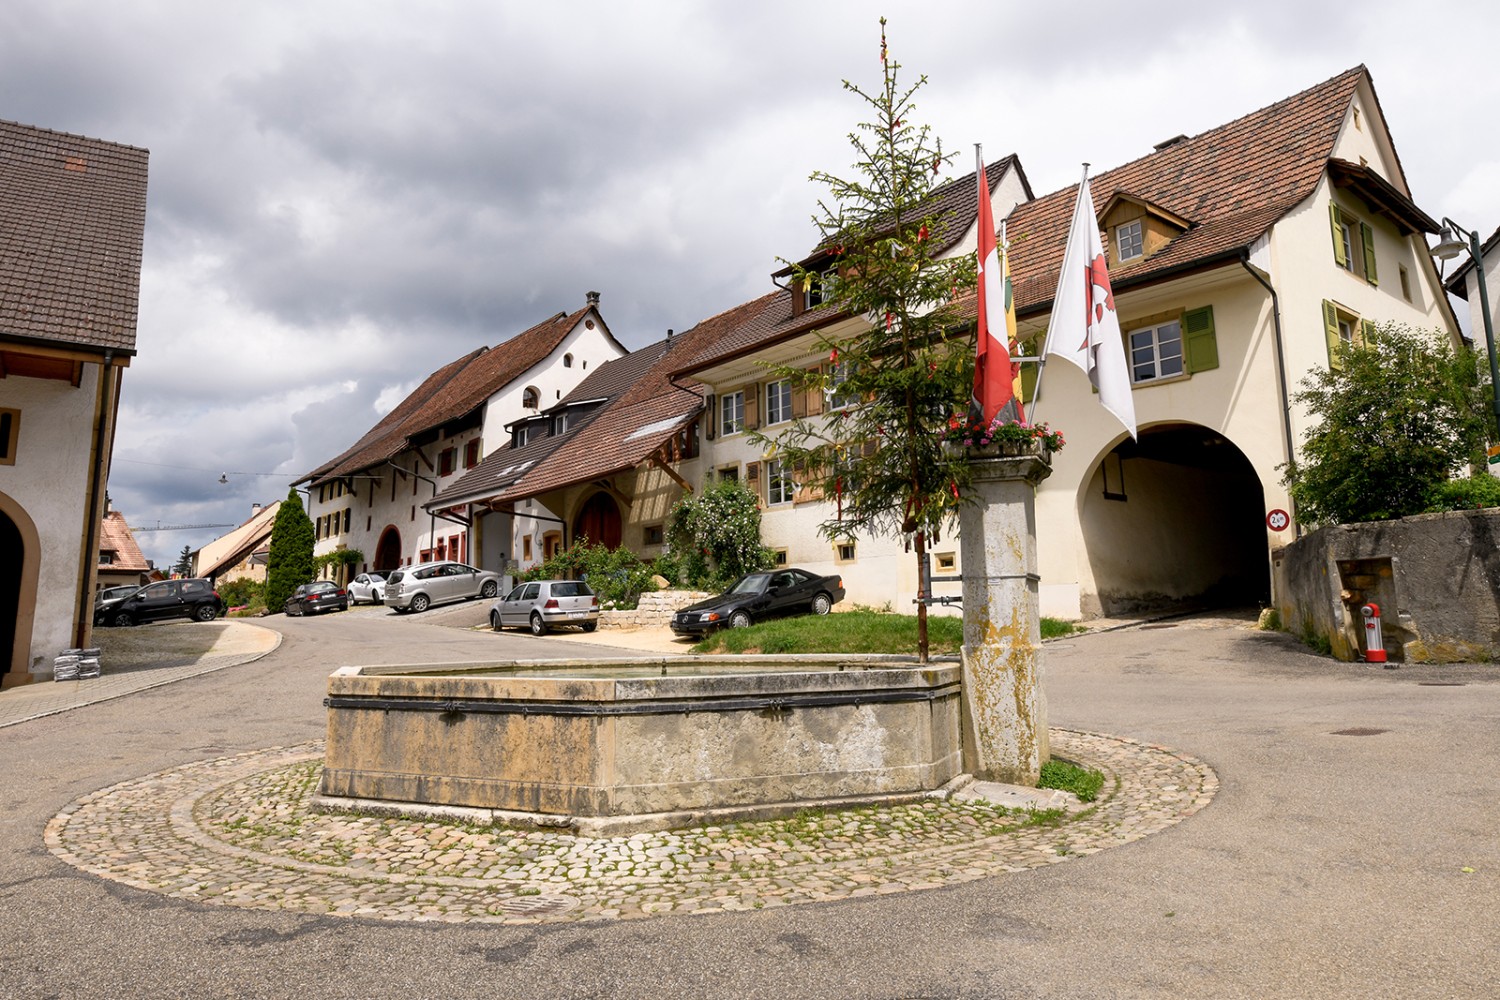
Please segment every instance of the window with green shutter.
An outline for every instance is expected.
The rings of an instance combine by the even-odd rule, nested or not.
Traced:
[[[1206,306],[1186,311],[1183,316],[1184,351],[1187,371],[1193,373],[1214,369],[1219,366],[1219,362],[1212,306]]]
[[[1363,344],[1373,330],[1373,323],[1368,320],[1362,320],[1354,314],[1325,299],[1322,304],[1323,321],[1330,370],[1342,370],[1341,352],[1345,349]]]
[[[1330,221],[1335,260],[1338,266],[1353,273],[1363,273],[1364,278],[1372,285],[1378,285],[1378,273],[1373,232],[1373,228],[1330,201]]]

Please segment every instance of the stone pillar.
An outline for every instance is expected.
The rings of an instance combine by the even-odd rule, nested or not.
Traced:
[[[993,446],[969,449],[973,480],[960,516],[963,587],[963,761],[965,770],[980,780],[1035,786],[1041,766],[1050,756],[1042,666],[1035,525],[1035,487],[1051,473],[1051,452],[1038,444],[1034,449]]]

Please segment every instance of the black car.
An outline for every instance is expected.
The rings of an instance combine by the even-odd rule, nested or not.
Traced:
[[[788,568],[747,574],[722,594],[677,611],[670,622],[673,632],[686,635],[701,634],[720,627],[745,627],[758,619],[781,614],[800,613],[827,614],[833,605],[844,598],[845,594],[840,575],[820,576],[801,569]]]
[[[348,593],[344,588],[330,581],[316,581],[298,586],[291,597],[284,602],[283,612],[289,616],[297,616],[314,614],[332,610],[345,611],[349,608]]]
[[[223,602],[208,579],[187,578],[151,583],[126,596],[101,602],[94,610],[94,625],[129,626],[144,622],[176,618],[189,618],[204,622],[212,621],[225,610]]]

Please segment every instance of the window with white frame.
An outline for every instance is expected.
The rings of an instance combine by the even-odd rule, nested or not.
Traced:
[[[792,416],[792,386],[789,380],[778,380],[767,384],[765,388],[765,424],[775,424],[790,420]]]
[[[744,429],[744,391],[738,391],[720,396],[720,433],[725,436],[738,433]]]
[[[811,309],[830,301],[835,297],[838,272],[836,265],[818,273],[807,274],[804,284],[804,309]]]
[[[789,468],[779,459],[770,459],[765,462],[766,489],[767,506],[793,502],[795,490]]]
[[[845,362],[835,362],[830,370],[828,396],[830,409],[841,409],[855,404],[858,400],[853,393],[845,391],[844,386],[850,374],[849,364]]]
[[[1132,260],[1143,256],[1143,233],[1141,220],[1138,219],[1116,227],[1117,259],[1122,262]]]
[[[1128,335],[1129,341],[1132,382],[1141,383],[1180,375],[1184,372],[1182,335],[1180,321],[1174,320],[1160,324],[1131,331]]]

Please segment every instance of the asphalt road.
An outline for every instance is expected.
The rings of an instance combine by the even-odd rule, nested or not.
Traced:
[[[1142,841],[1056,866],[951,888],[762,912],[531,927],[424,925],[281,914],[175,901],[92,877],[54,859],[41,844],[44,824],[69,801],[115,782],[192,760],[321,737],[324,678],[338,664],[545,656],[562,645],[517,634],[496,636],[363,609],[321,619],[269,619],[287,638],[264,660],[0,730],[0,997],[823,997],[1495,997],[1500,990],[1500,812],[1500,666],[1370,668],[1315,657],[1287,637],[1252,631],[1243,620],[1197,619],[1049,643],[1047,688],[1053,724],[1138,738],[1179,748],[1210,762],[1223,783],[1215,802],[1195,817]]]

